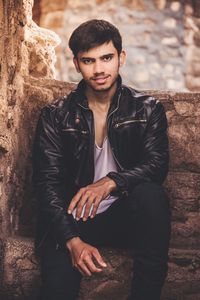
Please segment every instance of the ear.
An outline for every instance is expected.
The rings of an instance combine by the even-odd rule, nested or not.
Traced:
[[[120,68],[125,62],[126,58],[126,54],[125,50],[122,50],[119,56]]]
[[[75,66],[77,72],[80,73],[80,70],[77,58],[75,56],[73,59],[73,62]]]

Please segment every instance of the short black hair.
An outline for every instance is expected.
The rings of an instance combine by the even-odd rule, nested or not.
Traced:
[[[122,39],[118,29],[113,25],[107,21],[103,20],[93,19],[79,25],[73,32],[69,40],[69,46],[71,50],[73,53],[74,57],[78,57],[77,56],[80,51],[87,51],[90,49],[108,42],[112,41],[114,46],[118,52],[118,56],[121,53],[122,49]]]

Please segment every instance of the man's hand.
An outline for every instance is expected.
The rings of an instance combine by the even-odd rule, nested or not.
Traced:
[[[83,217],[83,221],[86,221],[89,215],[91,209],[91,213],[90,217],[93,218],[95,215],[99,205],[101,201],[107,197],[116,187],[116,183],[111,179],[108,177],[103,177],[103,178],[94,183],[80,189],[77,194],[73,197],[70,204],[68,208],[68,213],[71,214],[75,207],[76,209],[76,220],[79,220],[81,217],[82,211],[85,204],[85,209]]]
[[[70,252],[73,267],[77,268],[82,275],[91,276],[93,272],[94,273],[98,273],[102,271],[102,266],[103,268],[107,267],[106,263],[103,260],[98,250],[94,247],[84,242],[78,237],[74,237],[67,242],[66,245]],[[94,261],[95,258],[95,263]]]

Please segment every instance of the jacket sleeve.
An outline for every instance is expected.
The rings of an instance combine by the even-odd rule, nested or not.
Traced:
[[[119,172],[111,172],[106,175],[114,180],[117,185],[116,193],[120,195],[128,195],[131,190],[137,185],[143,182],[152,182],[162,184],[166,177],[168,172],[169,156],[169,149],[167,131],[168,123],[167,125],[167,120],[163,105],[158,101],[154,101],[153,108],[146,106],[147,112],[147,116],[150,109],[151,111],[149,115],[147,126],[143,137],[142,152],[141,159],[135,167],[131,169],[125,169]]]
[[[66,191],[64,176],[65,172],[61,138],[59,133],[55,113],[56,109],[49,106],[43,108],[38,122],[36,132],[33,149],[33,182],[35,187],[39,214],[42,218],[44,224],[48,224],[48,229],[49,227],[58,243],[64,245],[68,239],[78,235],[78,231],[77,224],[72,215],[67,214],[67,203],[69,203],[66,198]]]

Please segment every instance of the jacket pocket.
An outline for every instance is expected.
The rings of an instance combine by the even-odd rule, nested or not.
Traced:
[[[61,130],[64,132],[79,133],[84,134],[84,135],[89,133],[89,131],[87,130],[82,130],[74,128],[65,128]]]
[[[120,127],[127,126],[125,125],[130,125],[136,123],[147,123],[147,119],[129,119],[131,120],[120,121],[122,122],[115,123],[114,128],[116,129]]]

